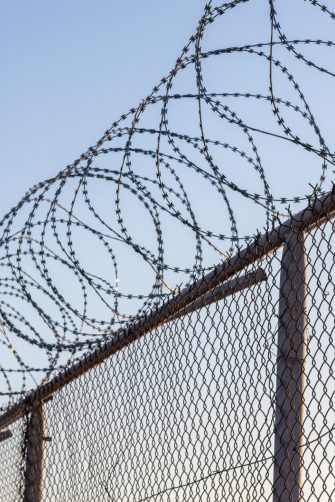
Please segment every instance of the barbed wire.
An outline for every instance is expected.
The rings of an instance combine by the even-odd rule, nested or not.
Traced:
[[[266,40],[251,44],[207,49],[206,36],[208,30],[226,16],[254,4],[253,0],[235,0],[216,5],[209,0],[196,28],[168,75],[162,78],[145,99],[114,122],[91,148],[55,176],[32,187],[18,203],[1,219],[0,276],[0,342],[5,356],[0,364],[1,385],[0,394],[7,397],[21,395],[39,382],[48,380],[53,373],[112,335],[116,329],[149,312],[162,301],[179,290],[182,284],[194,282],[220,260],[227,258],[244,244],[250,242],[260,230],[253,228],[248,236],[241,231],[233,204],[249,203],[262,212],[264,229],[269,230],[292,211],[292,206],[311,199],[326,190],[332,177],[335,155],[333,148],[328,144],[304,91],[304,83],[297,80],[289,66],[303,65],[305,70],[332,80],[335,70],[307,57],[303,48],[317,47],[329,51],[334,49],[335,41],[312,38],[293,38],[286,35],[274,0],[264,3],[269,21]],[[299,151],[307,152],[319,171],[317,181],[310,180],[310,193],[291,196],[274,194],[261,152],[262,142],[271,137],[282,145],[293,145]],[[209,91],[204,66],[211,59],[218,65],[224,56],[237,57],[241,54],[256,57],[267,69],[265,84],[267,91]],[[259,188],[258,192],[232,180],[222,159],[224,152],[251,168]],[[257,126],[255,112],[245,120],[234,104],[238,102],[267,106],[272,115],[272,123]],[[312,0],[304,0],[304,9],[315,9],[329,21],[335,21],[335,14],[325,4]],[[192,133],[185,133],[173,123],[183,123],[183,111],[177,112],[181,104],[193,107],[186,115]],[[210,201],[210,192],[217,203],[216,214],[206,220],[204,208]],[[289,97],[279,95],[282,85],[276,83],[277,76],[290,86]],[[219,127],[231,127],[236,133],[236,144]],[[176,90],[184,75],[190,92]],[[304,138],[307,130],[314,135],[314,143]],[[183,250],[175,241],[183,238]]]

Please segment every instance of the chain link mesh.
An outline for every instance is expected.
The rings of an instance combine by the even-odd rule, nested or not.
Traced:
[[[209,0],[195,29],[172,68],[142,101],[110,125],[93,146],[54,176],[33,186],[0,221],[0,340],[2,349],[0,371],[0,502],[70,502],[74,501],[161,502],[191,501],[200,502],[325,502],[335,500],[335,444],[334,239],[335,187],[330,194],[335,156],[327,135],[331,99],[330,79],[335,77],[330,54],[335,42],[330,40],[335,15],[327,1],[307,0],[289,10],[270,0],[259,10],[257,1],[233,0],[216,5]],[[311,28],[304,36],[289,29],[289,17]],[[228,34],[217,47],[215,33]],[[307,209],[292,217],[292,209],[308,205]],[[255,232],[255,221],[267,233]],[[241,36],[245,25],[248,37]]]
[[[24,484],[25,454],[25,432],[26,434],[25,420],[22,418],[13,423],[9,428],[2,429],[0,433],[0,502],[14,502],[22,500]]]
[[[0,442],[2,500],[8,502],[22,500],[22,473],[25,468],[25,500],[60,501],[208,501],[331,501],[334,496],[335,477],[334,336],[334,274],[335,224],[330,215],[304,230],[292,220],[291,228],[279,227],[280,242],[273,246],[273,233],[259,240],[263,245],[254,246],[254,258],[241,252],[235,259],[235,275],[216,277],[217,289],[213,289],[216,268],[188,290],[191,300],[185,307],[182,293],[152,313],[152,323],[134,326],[114,336],[122,342],[108,358],[100,357],[107,349],[103,347],[75,365],[79,373],[63,373],[45,387],[40,387],[25,403],[30,403],[28,420],[24,419],[24,407],[20,419],[8,425],[13,436]],[[27,429],[24,442],[22,433],[25,422]]]

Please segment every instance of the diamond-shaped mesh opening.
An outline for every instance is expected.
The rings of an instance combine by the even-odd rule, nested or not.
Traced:
[[[242,252],[235,260],[244,260],[243,265],[230,279],[217,280],[219,291],[213,289],[213,275],[206,276],[205,281],[189,289],[195,300],[185,306],[180,295],[171,299],[167,317],[154,324],[165,307],[119,336],[118,340],[130,338],[130,343],[113,349],[110,357],[100,358],[101,351],[87,356],[77,377],[71,370],[34,394],[25,404],[29,409],[27,419],[21,418],[2,430],[1,435],[10,432],[0,443],[1,464],[0,469],[1,486],[0,501],[29,500],[58,501],[175,501],[179,500],[272,501],[288,500],[305,502],[328,501],[334,498],[335,351],[334,336],[334,259],[335,239],[334,224],[330,216],[303,234],[298,223],[287,229],[275,246],[269,247],[273,234],[256,251],[258,255],[246,260]],[[196,288],[203,288],[200,304]]]
[[[25,433],[26,431],[24,418],[15,422],[1,431],[0,436],[0,502],[17,502],[21,500],[23,496],[24,482],[25,457],[24,453],[25,443]]]

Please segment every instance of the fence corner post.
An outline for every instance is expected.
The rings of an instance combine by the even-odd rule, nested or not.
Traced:
[[[304,242],[304,234],[302,230],[292,228],[288,234],[284,246],[281,265],[279,309],[278,337],[276,379],[275,410],[274,478],[273,483],[273,502],[301,502],[303,452],[303,440],[304,398],[305,375],[304,375],[307,344],[306,313],[306,256]]]
[[[30,412],[29,420],[27,425],[26,466],[25,475],[24,502],[41,502],[43,485],[42,481],[43,467],[44,439],[44,423],[43,406],[41,401],[34,404]]]

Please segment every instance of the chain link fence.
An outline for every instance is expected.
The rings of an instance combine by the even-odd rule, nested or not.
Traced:
[[[326,502],[335,498],[335,408],[334,403],[335,381],[334,301],[335,197],[334,192],[311,202],[308,208],[253,243],[132,325],[121,329],[105,344],[8,409],[0,419],[0,498],[1,502],[28,501],[129,501],[133,502],[204,501],[277,501]]]

